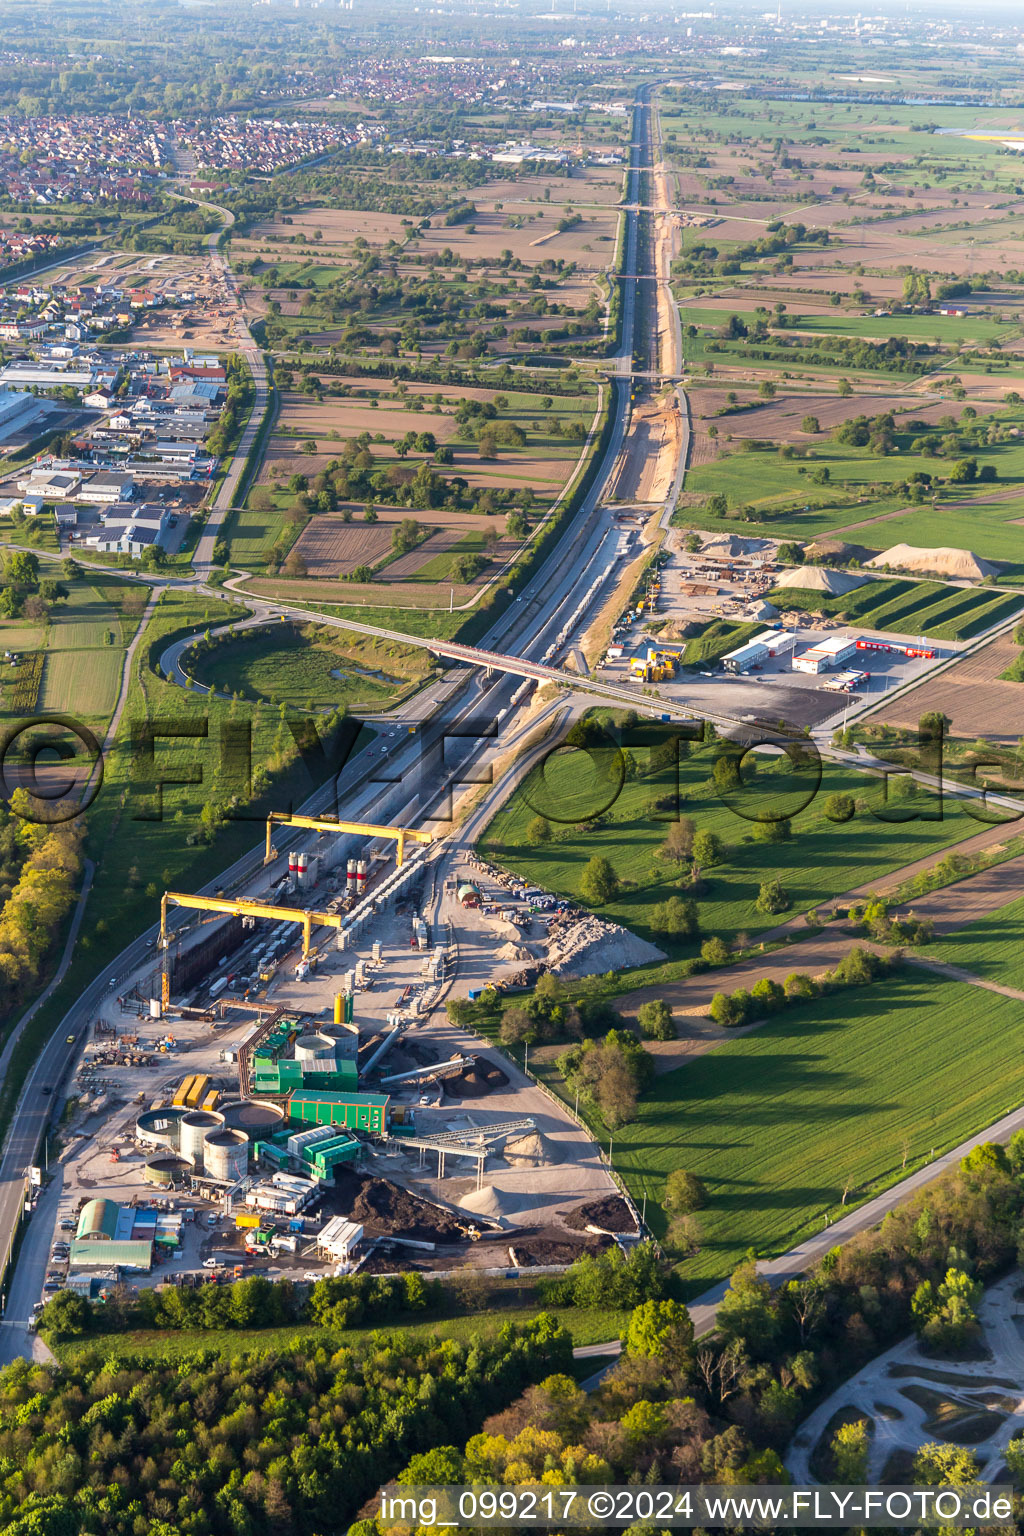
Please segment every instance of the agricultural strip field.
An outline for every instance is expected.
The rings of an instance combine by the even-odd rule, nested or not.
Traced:
[[[926,635],[935,639],[966,640],[1024,608],[1024,594],[1005,595],[986,590],[952,588],[942,583],[879,579],[841,596],[831,597],[822,593],[790,588],[775,588],[767,596],[782,612],[788,609],[840,618],[860,627],[909,635]]]
[[[46,654],[39,708],[48,713],[74,713],[91,717],[107,717],[116,705],[120,684],[123,652],[111,647],[106,649],[76,650],[56,650]]]
[[[947,961],[990,981],[1024,990],[1024,896],[928,947],[927,958]]]
[[[1024,1095],[1024,1016],[1016,1001],[907,970],[861,989],[849,989],[788,1011],[743,1038],[731,1040],[657,1080],[641,1101],[637,1120],[615,1133],[615,1165],[638,1200],[647,1194],[649,1219],[671,1169],[686,1168],[704,1181],[710,1199],[700,1214],[702,1249],[683,1271],[695,1293],[729,1273],[749,1247],[764,1255],[779,1253],[836,1218],[843,1208],[868,1198],[1018,1105]],[[657,1209],[652,1216],[656,1232],[664,1223]]]
[[[792,901],[786,915],[803,912],[904,865],[979,832],[981,824],[947,801],[944,820],[883,821],[870,811],[883,809],[880,781],[833,764],[824,764],[820,789],[809,805],[792,818],[792,839],[775,844],[756,840],[753,818],[770,807],[782,813],[806,799],[808,785],[770,759],[759,758],[754,786],[739,797],[742,816],[722,802],[709,780],[715,759],[706,748],[679,762],[680,813],[694,819],[697,831],[715,832],[725,847],[723,862],[702,869],[704,887],[697,900],[702,937],[717,935],[729,942],[777,925],[783,918],[764,916],[755,908],[761,882],[777,877]],[[481,852],[544,889],[577,898],[583,869],[593,855],[607,856],[622,883],[618,896],[601,908],[601,916],[625,926],[678,958],[695,952],[700,940],[667,941],[652,928],[653,908],[674,894],[688,894],[677,867],[659,857],[672,812],[651,813],[651,801],[672,788],[668,779],[658,775],[626,781],[616,799],[619,776],[606,749],[596,770],[582,752],[566,749],[535,770],[492,821],[481,842]],[[861,809],[841,826],[824,817],[824,803],[834,792],[855,796]],[[554,831],[551,843],[533,847],[527,839],[527,825],[539,814],[548,818]],[[913,808],[925,814],[935,807],[925,795]],[[647,754],[639,748],[634,753],[644,768]]]

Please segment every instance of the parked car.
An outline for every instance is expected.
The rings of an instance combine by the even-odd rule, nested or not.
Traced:
[[[212,1256],[203,1260],[203,1267],[209,1269],[215,1269],[219,1267],[220,1261],[216,1258]]]

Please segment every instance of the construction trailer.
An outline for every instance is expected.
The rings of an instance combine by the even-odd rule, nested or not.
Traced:
[[[290,1120],[317,1125],[332,1125],[361,1130],[375,1136],[386,1136],[390,1096],[370,1093],[354,1093],[340,1094],[302,1089],[291,1093],[286,1106],[286,1112]]]

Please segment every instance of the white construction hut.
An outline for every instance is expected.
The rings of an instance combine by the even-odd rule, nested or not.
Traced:
[[[319,1233],[317,1239],[317,1248],[320,1253],[340,1263],[348,1263],[354,1250],[363,1239],[364,1227],[339,1216],[330,1220]]]

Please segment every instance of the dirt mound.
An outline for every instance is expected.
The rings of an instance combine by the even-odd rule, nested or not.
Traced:
[[[368,1236],[395,1234],[422,1241],[447,1242],[458,1241],[463,1234],[456,1218],[424,1201],[390,1180],[375,1177],[352,1175],[350,1179],[339,1182],[332,1205],[332,1214],[343,1214],[364,1225]]]
[[[705,626],[700,621],[686,621],[670,620],[665,626],[659,638],[666,640],[682,640],[693,637],[701,633]]]
[[[849,543],[839,539],[821,538],[804,546],[805,558],[809,561],[824,561],[832,563],[845,564],[855,560],[863,564],[875,554],[875,550],[867,547]]]
[[[627,1204],[621,1197],[613,1195],[583,1204],[564,1216],[565,1225],[574,1231],[583,1231],[592,1226],[611,1233],[635,1233],[637,1229],[633,1216]]]
[[[483,1097],[507,1085],[508,1077],[501,1069],[484,1058],[477,1056],[472,1059],[472,1065],[464,1069],[460,1074],[444,1079],[442,1085],[445,1096],[451,1098],[476,1098]]]
[[[880,568],[886,567],[953,578],[981,579],[998,573],[1002,566],[982,559],[970,551],[951,547],[920,548],[906,544],[896,544],[865,563],[871,567]]]
[[[567,1265],[572,1263],[584,1254],[598,1254],[610,1247],[614,1239],[600,1234],[587,1234],[577,1239],[556,1228],[542,1228],[534,1234],[515,1238],[512,1244],[516,1260],[520,1266]]]
[[[538,1131],[532,1131],[505,1142],[502,1153],[503,1159],[512,1166],[520,1167],[533,1167],[556,1164],[562,1160],[562,1152]]]
[[[870,581],[870,577],[850,572],[822,567],[804,566],[786,571],[775,583],[777,588],[810,590],[836,595],[843,595]]]

